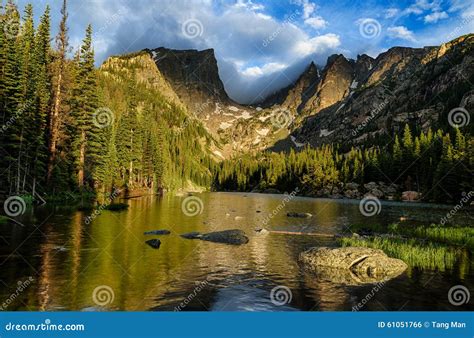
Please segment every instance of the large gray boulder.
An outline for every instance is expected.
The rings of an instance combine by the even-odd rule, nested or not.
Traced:
[[[248,243],[249,239],[242,230],[236,229],[227,230],[208,233],[202,234],[196,232],[180,235],[184,238],[191,239],[198,239],[211,242],[228,244],[235,245],[239,245]]]
[[[307,268],[314,271],[319,275],[334,282],[339,283],[353,285],[382,282],[397,277],[407,269],[407,265],[401,260],[389,257],[381,250],[377,249],[358,247],[330,248],[326,247],[316,247],[301,253],[298,260]]]

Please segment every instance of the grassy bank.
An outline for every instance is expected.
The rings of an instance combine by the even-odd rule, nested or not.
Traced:
[[[402,260],[411,266],[430,269],[437,269],[441,271],[453,268],[457,260],[458,255],[458,251],[454,248],[439,244],[433,243],[423,243],[416,239],[390,238],[373,237],[365,238],[347,237],[341,239],[342,246],[351,246],[368,247],[382,250],[388,255]]]
[[[352,232],[364,235],[363,237],[359,237],[355,236],[342,238],[340,241],[342,246],[360,246],[381,249],[390,256],[401,259],[411,266],[430,269],[437,269],[441,271],[453,268],[457,262],[460,262],[468,256],[467,250],[474,251],[474,228],[470,227],[433,225],[429,226],[416,226],[392,224],[387,226],[375,225],[353,225],[349,227]]]
[[[388,234],[398,235],[411,238],[416,238],[420,240],[425,240],[457,247],[464,247],[474,252],[474,227],[450,226],[444,226],[433,224],[429,226],[415,226],[395,224],[388,225],[390,226],[372,225],[352,225],[349,227],[352,232],[369,235]]]

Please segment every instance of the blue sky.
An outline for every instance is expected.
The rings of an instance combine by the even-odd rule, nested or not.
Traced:
[[[91,23],[95,29],[94,42],[98,65],[111,55],[164,46],[179,49],[215,49],[221,77],[229,94],[238,101],[245,102],[257,92],[264,96],[287,84],[296,78],[312,59],[320,66],[324,66],[328,56],[335,53],[341,53],[350,58],[356,58],[358,54],[366,53],[374,57],[393,46],[403,46],[418,47],[441,44],[463,34],[474,32],[474,0],[353,1],[264,0],[69,0],[70,43],[76,47],[81,41],[86,24]],[[52,7],[53,27],[57,27],[59,20],[59,11],[62,0],[33,0],[37,18],[48,4]],[[19,8],[31,1],[19,0]]]

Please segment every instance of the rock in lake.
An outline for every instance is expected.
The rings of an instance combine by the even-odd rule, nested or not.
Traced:
[[[160,247],[161,243],[162,242],[158,239],[150,239],[152,240],[147,240],[145,243],[149,245],[151,247],[155,249],[158,249]]]
[[[386,281],[400,275],[407,269],[407,265],[401,260],[389,257],[381,250],[377,249],[358,247],[330,248],[323,247],[316,247],[301,253],[298,260],[303,263],[309,269],[315,271],[318,275],[337,283],[352,285],[358,285]]]
[[[235,245],[239,245],[248,243],[249,239],[242,230],[236,229],[227,230],[209,233],[201,235],[200,239],[206,241]]]
[[[202,235],[198,232],[192,232],[188,233],[182,234],[180,236],[187,239],[199,239],[201,236]]]
[[[312,214],[308,213],[291,212],[288,212],[287,215],[287,217],[302,218],[308,218],[312,217]]]
[[[228,244],[235,245],[239,245],[248,243],[249,239],[242,230],[235,229],[231,230],[227,230],[202,234],[195,232],[180,235],[182,237],[188,239],[198,239],[211,242]]]
[[[406,191],[402,192],[402,201],[417,201],[421,198],[421,194],[419,192],[415,191]]]
[[[168,230],[150,230],[152,231],[148,231],[144,232],[144,235],[169,235],[171,232]]]

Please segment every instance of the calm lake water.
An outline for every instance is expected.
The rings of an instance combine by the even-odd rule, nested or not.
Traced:
[[[374,286],[345,286],[322,279],[304,270],[296,261],[300,252],[314,246],[338,246],[332,238],[276,234],[257,235],[254,230],[262,225],[268,214],[284,206],[268,223],[267,228],[272,230],[325,233],[330,234],[340,233],[349,224],[373,223],[386,224],[399,221],[403,216],[409,224],[436,224],[451,209],[447,206],[383,202],[380,214],[367,218],[359,212],[359,201],[302,198],[298,197],[283,205],[284,196],[276,195],[227,193],[206,193],[194,195],[202,200],[203,211],[195,216],[188,216],[182,212],[182,203],[186,196],[144,197],[127,200],[130,209],[119,212],[104,211],[88,225],[84,220],[91,212],[81,212],[59,207],[30,210],[18,220],[22,225],[11,223],[0,226],[0,306],[7,310],[139,310],[172,311],[181,305],[181,310],[218,311],[349,311],[371,292]],[[445,272],[441,272],[411,268],[401,276],[386,283],[361,310],[474,310],[472,295],[470,303],[462,306],[452,306],[448,300],[448,290],[455,285],[464,285],[474,293],[474,265],[468,256],[467,263]],[[248,244],[236,246],[184,239],[178,235],[193,231],[206,232],[241,228],[250,239]],[[287,304],[277,305],[271,301],[270,292],[277,286],[288,288]],[[461,209],[454,217],[457,224],[472,225],[474,216]],[[315,216],[308,219],[286,218],[287,211],[310,212]],[[168,228],[172,234],[165,236],[145,236],[144,231]],[[145,240],[160,237],[161,247],[156,250],[146,245]]]

